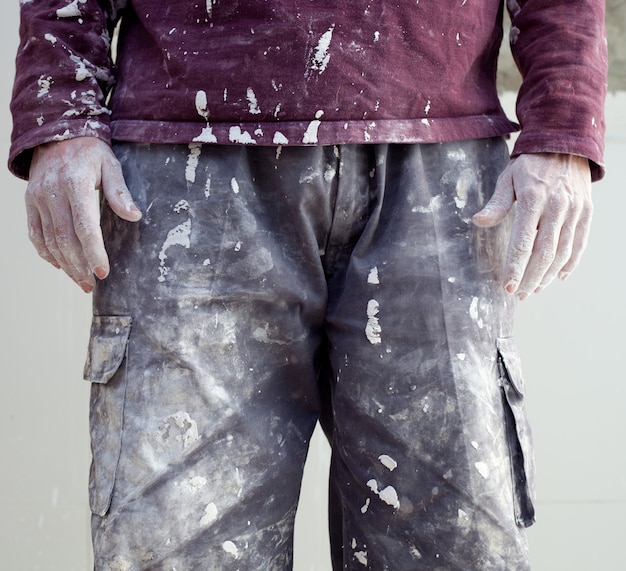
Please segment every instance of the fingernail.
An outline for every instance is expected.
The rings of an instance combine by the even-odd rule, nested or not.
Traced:
[[[93,287],[90,283],[82,281],[80,282],[78,282],[78,283],[82,290],[86,293],[91,293],[93,289]]]
[[[522,292],[518,294],[518,297],[521,302],[522,301],[526,300],[531,295],[530,293]]]
[[[128,204],[127,205],[127,210],[131,213],[137,216],[141,217],[142,215],[141,211],[134,203],[130,203]]]
[[[505,285],[505,289],[508,293],[513,294],[516,292],[518,286],[518,282],[512,280]]]
[[[540,293],[545,289],[544,286],[538,286],[534,291],[535,294],[539,294]]]
[[[563,281],[566,281],[569,277],[571,274],[571,272],[563,271],[559,273],[559,279]]]
[[[105,269],[105,268],[99,266],[95,268],[94,272],[97,277],[102,280],[103,279],[107,276],[107,272]]]

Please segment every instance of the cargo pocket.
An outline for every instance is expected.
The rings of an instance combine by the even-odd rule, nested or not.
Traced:
[[[534,493],[535,471],[531,430],[526,413],[524,401],[524,382],[519,358],[515,344],[512,338],[499,338],[497,341],[499,378],[502,389],[505,414],[507,438],[511,462],[516,522],[518,526],[527,527],[535,522]]]
[[[125,360],[132,319],[127,316],[93,316],[88,352],[84,370],[84,379],[92,383],[90,406],[90,424],[92,459],[89,481],[89,499],[91,512],[102,517],[106,515],[110,506],[121,449],[123,418],[127,376],[122,364]]]

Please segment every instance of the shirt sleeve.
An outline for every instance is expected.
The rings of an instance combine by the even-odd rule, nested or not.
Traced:
[[[120,9],[125,0],[21,0],[20,43],[16,60],[16,71],[11,106],[13,129],[8,168],[17,176],[24,179],[28,177],[33,148],[41,144],[83,136],[92,136],[110,141],[109,114],[105,101],[113,83],[113,67],[110,54],[111,34]]]
[[[555,152],[584,156],[590,160],[593,180],[599,180],[605,174],[603,161],[605,128],[604,109],[607,86],[608,60],[604,20],[605,0],[506,0],[512,23],[510,37],[512,53],[523,78],[517,101],[517,114],[522,130],[513,151],[513,156],[524,153]]]

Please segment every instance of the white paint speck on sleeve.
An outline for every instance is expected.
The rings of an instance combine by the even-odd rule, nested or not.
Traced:
[[[321,122],[320,120],[324,113],[323,110],[318,110],[315,115],[315,120],[311,121],[304,134],[302,142],[305,144],[316,144],[318,141],[318,132]]]
[[[318,71],[319,74],[323,73],[326,69],[330,60],[330,56],[329,51],[335,26],[333,24],[320,38],[312,56],[310,66],[311,70]]]

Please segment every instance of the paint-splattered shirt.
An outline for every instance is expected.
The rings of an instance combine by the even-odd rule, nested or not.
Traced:
[[[139,142],[287,145],[395,142],[441,142],[503,135],[518,128],[503,113],[496,90],[497,56],[502,38],[502,1],[494,0],[21,0],[21,36],[13,101],[14,131],[9,167],[19,176],[27,177],[32,148],[44,142],[84,136]],[[607,66],[603,0],[507,0],[512,19],[511,42],[514,55],[524,77],[517,110],[522,129],[514,153],[552,151],[582,155],[592,160],[594,178],[601,177],[604,127],[603,111]],[[119,44],[111,51],[112,31],[119,21]]]

